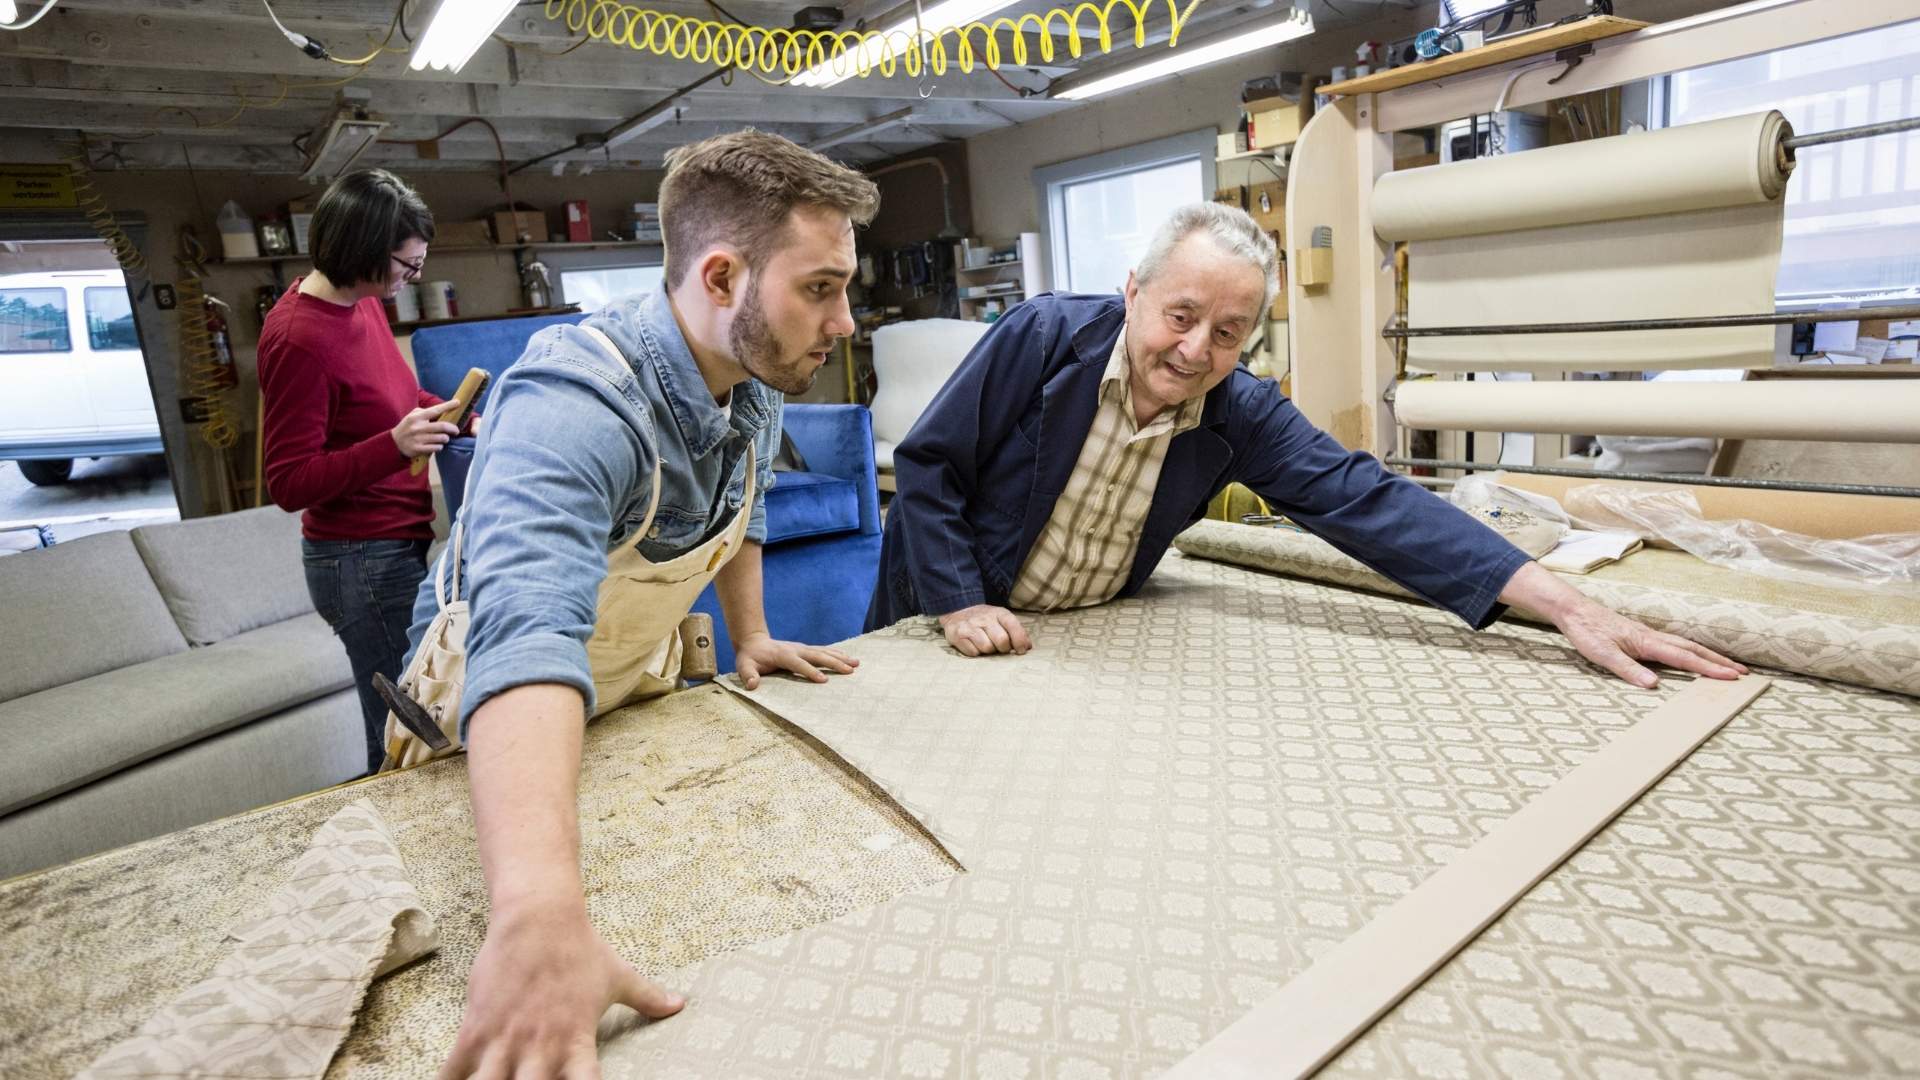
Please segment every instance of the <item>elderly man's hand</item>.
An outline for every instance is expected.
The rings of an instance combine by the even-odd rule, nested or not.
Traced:
[[[1015,614],[1004,607],[982,604],[938,616],[948,643],[964,655],[972,657],[997,653],[1025,654],[1032,648],[1031,639]]]
[[[1638,687],[1650,688],[1658,684],[1656,675],[1637,661],[1651,661],[1716,679],[1733,679],[1748,672],[1744,666],[1690,640],[1653,629],[1617,613],[1579,592],[1539,565],[1529,561],[1516,573],[1499,597],[1502,602],[1519,605],[1548,617],[1584,657]]]

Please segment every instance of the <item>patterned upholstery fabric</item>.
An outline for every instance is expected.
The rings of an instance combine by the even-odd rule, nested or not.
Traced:
[[[1829,603],[1812,610],[1754,597],[1808,589],[1804,586],[1780,586],[1731,571],[1697,576],[1706,589],[1669,584],[1676,574],[1659,574],[1659,584],[1641,584],[1629,578],[1635,556],[1600,576],[1564,578],[1569,584],[1613,609],[1659,629],[1685,636],[1747,663],[1909,694],[1920,694],[1920,601],[1861,594],[1853,608],[1864,614],[1840,614]],[[1409,596],[1394,583],[1315,537],[1294,531],[1203,521],[1176,538],[1175,547],[1186,554],[1397,596]],[[1515,609],[1514,616],[1545,624],[1539,615]]]
[[[592,913],[617,951],[691,996],[688,1011],[658,1025],[604,1024],[606,1077],[1132,1077],[1166,1069],[1424,879],[1672,692],[1637,690],[1585,664],[1554,633],[1509,623],[1475,635],[1442,611],[1176,554],[1139,598],[1031,620],[1037,648],[1025,657],[959,658],[922,619],[858,638],[859,672],[821,687],[770,679],[751,697],[789,723],[771,721],[713,687],[670,696],[590,725],[582,784],[583,854]],[[1786,675],[1334,1064],[1345,1075],[1670,1076],[1901,1075],[1916,1072],[1920,874],[1920,701]],[[287,843],[348,798],[336,793],[159,839],[109,858],[0,886],[0,907],[28,913],[0,961],[7,1013],[31,1017],[41,1035],[0,1045],[0,1075],[63,1076],[127,1034],[224,951],[199,930],[282,858]],[[427,907],[442,918],[441,952],[376,985],[329,1075],[431,1076],[452,1041],[482,924],[481,886],[462,797],[465,761],[453,759],[352,789],[380,805]],[[152,881],[142,905],[115,901],[128,881]],[[919,831],[922,821],[965,871]]]

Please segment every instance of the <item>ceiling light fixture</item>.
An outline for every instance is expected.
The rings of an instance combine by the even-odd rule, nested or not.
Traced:
[[[948,0],[924,9],[917,22],[912,13],[876,34],[864,35],[860,45],[844,54],[837,60],[825,60],[796,75],[791,81],[792,85],[825,89],[857,76],[864,70],[876,68],[885,54],[885,44],[905,40],[911,50],[917,25],[926,32],[929,48],[934,37],[947,30],[977,22],[1012,4],[1015,0]],[[904,62],[904,56],[896,51],[895,62]]]
[[[1233,28],[1191,43],[1184,42],[1159,59],[1135,62],[1119,68],[1075,73],[1054,81],[1048,95],[1057,100],[1084,100],[1217,63],[1263,48],[1275,46],[1310,34],[1315,30],[1311,15],[1301,8],[1294,8],[1281,17]]]
[[[345,173],[350,166],[375,143],[389,123],[368,112],[369,93],[349,86],[336,93],[336,112],[323,129],[317,129],[308,137],[308,155],[301,174],[301,180],[311,183],[329,182]]]
[[[459,72],[514,8],[516,0],[442,0],[427,28],[413,49],[409,67],[413,70],[433,69]]]

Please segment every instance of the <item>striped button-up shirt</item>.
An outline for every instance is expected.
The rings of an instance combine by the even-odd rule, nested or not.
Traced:
[[[1160,413],[1144,426],[1137,425],[1132,404],[1125,330],[1123,326],[1100,384],[1100,404],[1067,485],[1056,503],[1010,594],[1011,607],[1027,610],[1046,611],[1087,606],[1113,598],[1127,580],[1171,438],[1199,425],[1204,399],[1198,396]]]

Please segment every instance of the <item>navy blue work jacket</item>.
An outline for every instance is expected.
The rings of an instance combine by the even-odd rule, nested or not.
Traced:
[[[1021,568],[1065,489],[1098,406],[1099,385],[1126,316],[1121,297],[1047,293],[1010,310],[974,348],[894,453],[898,491],[888,511],[877,585],[865,624],[869,631],[917,614],[941,614],[982,603],[1005,606]],[[1198,427],[1172,437],[1122,598],[1139,591],[1177,534],[1201,518],[1210,499],[1231,482],[1241,482],[1307,530],[1478,629],[1501,614],[1497,596],[1528,557],[1496,533],[1422,487],[1385,469],[1370,454],[1350,451],[1306,420],[1271,380],[1258,379],[1241,367],[1208,393]]]

